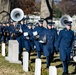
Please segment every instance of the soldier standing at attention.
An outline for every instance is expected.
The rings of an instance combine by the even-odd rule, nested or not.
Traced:
[[[64,29],[60,31],[59,36],[55,44],[56,49],[57,51],[59,47],[60,49],[60,60],[62,61],[63,69],[63,74],[61,75],[68,75],[68,67],[70,60],[70,54],[72,49],[72,45],[74,37],[74,33],[71,29],[72,26],[71,25],[72,22],[71,21],[67,21],[66,24],[66,28],[64,28]]]

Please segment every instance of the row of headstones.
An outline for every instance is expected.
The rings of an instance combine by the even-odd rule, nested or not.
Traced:
[[[18,60],[18,54],[19,46],[17,41],[15,40],[9,40],[8,51],[8,56],[4,58],[7,60],[11,63],[20,63],[22,62]],[[26,73],[27,72],[29,71],[28,66],[29,68],[29,56],[28,52],[23,52],[23,69]],[[37,58],[36,57],[35,64],[35,75],[41,75],[41,59]],[[50,66],[49,69],[49,75],[57,75],[57,70],[55,66]],[[2,56],[5,56],[5,43],[2,43]]]

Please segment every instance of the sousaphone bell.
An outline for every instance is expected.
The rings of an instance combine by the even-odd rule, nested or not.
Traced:
[[[73,22],[72,21],[72,18],[68,15],[64,15],[60,18],[60,22],[62,26],[66,26],[66,22],[69,21]]]
[[[23,19],[24,15],[24,14],[23,10],[19,8],[16,8],[12,10],[10,15],[12,20],[17,21],[19,21]]]

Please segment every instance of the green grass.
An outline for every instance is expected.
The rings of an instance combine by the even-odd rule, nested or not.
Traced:
[[[29,62],[29,66],[30,70],[28,73],[24,72],[21,64],[14,64],[10,63],[4,59],[6,58],[4,56],[3,58],[0,52],[0,75],[34,75],[35,66],[35,62],[34,64],[36,57],[36,53],[34,52],[31,53],[31,58]],[[62,64],[60,60],[59,61],[60,57],[59,59],[59,54],[57,55],[55,54],[54,60],[51,64],[52,66],[56,66],[57,68],[57,72],[58,74],[56,75],[62,75],[63,70],[62,69]],[[42,75],[49,75],[49,73],[48,69],[45,69],[46,65],[46,60],[44,56],[42,55],[41,59],[42,61]],[[76,75],[75,71],[76,72],[75,70],[74,72],[75,66],[72,65],[76,63],[72,61],[71,62],[69,66],[69,71],[70,75]],[[7,56],[7,52],[8,48],[6,45],[6,54]],[[1,48],[1,47],[0,46],[0,48]]]

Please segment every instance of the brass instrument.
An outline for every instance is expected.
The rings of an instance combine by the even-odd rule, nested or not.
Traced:
[[[24,15],[24,14],[23,10],[19,8],[16,8],[12,10],[10,15],[12,20],[17,21],[19,21],[23,19]]]
[[[63,15],[60,20],[60,22],[62,26],[66,26],[66,22],[68,21],[72,21],[72,18],[68,15]]]

